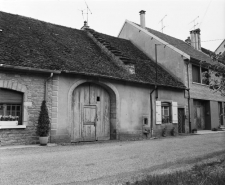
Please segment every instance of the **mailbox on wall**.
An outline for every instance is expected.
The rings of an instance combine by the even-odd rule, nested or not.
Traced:
[[[144,134],[149,134],[150,132],[150,128],[149,117],[147,116],[143,116],[142,119],[142,130]]]

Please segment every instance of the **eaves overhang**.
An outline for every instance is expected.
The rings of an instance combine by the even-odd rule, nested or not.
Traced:
[[[117,77],[105,75],[102,75],[94,73],[89,73],[73,71],[64,70],[60,73],[64,74],[68,74],[81,75],[87,76],[100,78],[109,79],[115,80],[123,82],[127,82],[139,84],[155,86],[156,85],[161,87],[165,87],[179,89],[185,90],[188,87],[184,86],[176,86],[168,85],[158,84],[142,81],[134,80],[124,79]]]
[[[37,68],[27,67],[17,66],[2,64],[0,64],[0,69],[7,70],[19,71],[30,72],[45,73],[52,73],[59,74],[62,72],[58,70],[53,70],[43,69]]]

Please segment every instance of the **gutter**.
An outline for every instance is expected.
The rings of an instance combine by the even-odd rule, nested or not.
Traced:
[[[2,64],[0,64],[0,69],[2,68],[4,69],[11,70],[26,71],[31,72],[46,73],[52,73],[59,74],[62,72],[58,70],[53,70],[41,69],[37,68],[25,67],[17,66]]]
[[[62,73],[61,74],[65,73],[68,74],[75,74],[80,75],[91,76],[100,77],[108,79],[118,80],[124,82],[128,82],[149,85],[155,85],[155,83],[150,83],[142,81],[137,81],[133,80],[123,79],[118,77],[110,76],[102,75],[94,73],[87,73],[89,74],[82,72],[70,71],[64,70],[60,72]],[[185,91],[185,87],[177,87],[169,85],[163,85],[159,84],[156,86],[165,87],[166,87],[178,89],[184,89]]]

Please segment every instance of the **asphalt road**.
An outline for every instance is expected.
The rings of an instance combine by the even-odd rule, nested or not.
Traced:
[[[43,184],[43,185],[62,184],[119,184],[119,182],[141,178],[150,173],[164,171],[168,169],[178,168],[189,165],[205,158],[225,153],[225,133],[201,135],[181,136],[153,140],[133,141],[105,143],[79,145],[44,147],[40,147],[13,149],[0,149],[0,184],[3,185],[28,184],[26,185]]]

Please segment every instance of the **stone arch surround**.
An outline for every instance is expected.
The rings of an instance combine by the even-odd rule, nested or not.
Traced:
[[[118,139],[118,132],[120,116],[120,101],[119,94],[115,86],[110,83],[102,81],[88,80],[78,80],[71,86],[69,91],[68,94],[68,109],[69,127],[70,127],[69,130],[73,129],[72,128],[73,121],[71,112],[72,98],[73,91],[80,85],[87,82],[96,84],[104,88],[109,93],[110,97],[110,107],[111,111],[110,119],[111,125],[114,125],[114,128],[110,128],[111,135],[111,139]]]
[[[23,115],[22,120],[23,120],[22,122],[24,126],[25,124],[25,127],[28,123],[28,112],[27,108],[30,106],[32,106],[32,102],[30,102],[26,101],[28,100],[28,94],[27,87],[24,85],[14,81],[8,80],[0,80],[0,88],[3,88],[12,90],[20,92],[24,93],[23,94]]]

